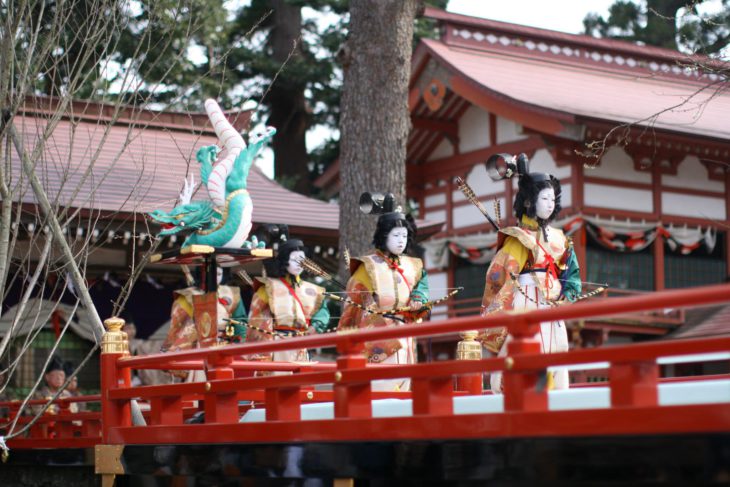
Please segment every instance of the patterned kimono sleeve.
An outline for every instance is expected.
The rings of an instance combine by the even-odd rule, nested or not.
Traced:
[[[487,270],[485,286],[482,303],[482,316],[504,309],[512,309],[512,302],[514,295],[514,288],[510,274],[519,274],[527,261],[529,252],[516,238],[508,237],[503,246],[498,252]]]
[[[424,268],[418,281],[415,286],[414,286],[410,296],[410,301],[419,301],[422,303],[428,303],[430,294],[429,291],[428,277],[425,268]]]
[[[240,298],[237,307],[232,313],[232,319],[238,322],[233,324],[233,334],[232,341],[236,343],[242,343],[246,340],[247,330],[247,315],[245,306]]]
[[[257,291],[252,298],[246,335],[246,342],[256,342],[270,340],[274,337],[267,332],[273,332],[274,322],[273,316],[269,307],[268,298],[265,288],[261,287]],[[247,356],[249,360],[271,360],[271,353],[266,354],[259,354]]]
[[[363,266],[360,266],[348,281],[346,289],[347,296],[352,302],[366,307],[371,301],[370,296],[371,290],[368,288],[367,283],[363,282],[362,275],[367,275]],[[358,327],[365,323],[363,316],[364,311],[360,308],[350,303],[346,302],[338,326],[338,330],[348,329]]]
[[[171,321],[168,333],[160,349],[162,352],[184,350],[191,349],[197,342],[197,332],[191,314],[184,304],[186,298],[178,297],[173,303],[171,310]]]
[[[487,271],[486,280],[482,303],[482,317],[499,311],[512,309],[515,290],[510,274],[519,274],[528,259],[529,251],[516,239],[508,237],[503,246],[498,252],[492,261]],[[507,336],[507,328],[500,327],[482,330],[478,338],[486,348],[495,353],[499,351]]]
[[[565,259],[566,263],[565,269],[561,273],[559,277],[562,285],[561,295],[571,302],[575,301],[582,291],[582,284],[580,274],[580,267],[574,250],[571,245],[566,251]]]
[[[312,316],[311,320],[311,324],[314,328],[317,333],[324,333],[329,330],[330,314],[326,299],[323,299],[320,307]]]

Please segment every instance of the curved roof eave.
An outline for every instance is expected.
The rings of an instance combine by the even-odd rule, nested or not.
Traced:
[[[436,41],[424,39],[421,43],[424,47],[428,56],[436,60],[450,75],[448,82],[450,89],[463,98],[487,111],[513,120],[531,129],[549,134],[575,139],[582,138],[582,129],[578,126],[575,115],[567,112],[552,109],[518,100],[492,89],[466,74],[430,45]]]

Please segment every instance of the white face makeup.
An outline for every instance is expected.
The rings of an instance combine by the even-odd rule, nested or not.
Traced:
[[[408,229],[404,227],[393,227],[388,234],[386,240],[386,248],[391,254],[400,255],[405,251],[408,240]]]
[[[538,218],[546,221],[552,214],[555,208],[555,194],[553,188],[545,188],[540,191],[537,198],[535,211]]]
[[[301,274],[303,269],[300,263],[305,257],[304,251],[299,250],[291,252],[287,267],[287,272],[292,275],[297,276]]]

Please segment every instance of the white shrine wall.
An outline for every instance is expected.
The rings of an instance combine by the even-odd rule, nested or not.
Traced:
[[[622,148],[616,147],[611,147],[606,152],[601,159],[600,164],[593,168],[587,168],[584,172],[585,177],[592,177],[608,179],[619,181],[627,181],[635,183],[641,183],[652,184],[652,176],[650,172],[639,171],[635,169],[633,160]]]
[[[696,156],[688,156],[677,166],[677,175],[662,175],[662,214],[668,215],[683,216],[702,219],[710,219],[723,220],[727,219],[725,196],[725,186],[723,182],[710,179],[708,171]],[[674,188],[681,189],[689,189],[717,193],[717,196],[703,194],[699,195],[683,193],[671,190]]]
[[[489,140],[489,113],[473,105],[464,112],[458,122],[458,128],[460,151],[462,153],[468,152],[488,147],[490,145]]]
[[[427,159],[427,161],[431,161],[453,156],[454,152],[453,146],[449,140],[445,139],[440,142],[436,148],[432,153]]]
[[[653,212],[652,179],[651,173],[636,170],[632,159],[622,148],[612,147],[604,154],[599,165],[593,168],[583,170],[586,181],[584,185],[584,206],[592,207],[649,213]],[[635,185],[636,183],[645,184],[646,188],[626,187],[621,186],[622,181]],[[611,182],[591,182],[591,178],[600,178]]]
[[[498,116],[496,118],[497,123],[496,138],[496,143],[501,144],[521,140],[527,138],[523,133],[521,125],[511,120]]]

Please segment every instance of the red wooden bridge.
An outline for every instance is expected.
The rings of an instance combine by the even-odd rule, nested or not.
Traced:
[[[153,476],[157,485],[175,485],[176,479],[186,477],[190,485],[239,485],[268,481],[323,485],[466,485],[491,481],[507,484],[542,483],[613,485],[619,483],[709,483],[730,481],[730,375],[671,378],[660,377],[660,363],[702,354],[697,360],[730,361],[730,338],[660,341],[542,355],[534,336],[541,321],[583,319],[668,308],[680,308],[730,302],[730,284],[607,299],[518,314],[460,318],[414,326],[370,329],[130,358],[120,320],[108,319],[101,355],[101,395],[74,399],[101,402],[101,412],[70,413],[69,400],[59,401],[59,413],[43,415],[26,437],[9,440],[10,460],[0,470],[27,462],[89,464],[88,448],[95,448],[95,470],[108,482],[117,476],[117,485],[134,485]],[[406,365],[369,365],[361,353],[364,342],[409,336],[428,337],[506,325],[513,336],[508,357],[444,361]],[[609,381],[555,392],[546,390],[546,370],[556,367],[606,367]],[[242,360],[246,355],[291,349],[335,347],[339,355],[335,363],[265,363]],[[206,382],[130,387],[131,369],[205,369]],[[371,380],[411,377],[412,392],[372,392]],[[504,371],[504,396],[481,392],[482,373]],[[133,399],[145,406],[146,425],[132,425],[131,403]],[[253,376],[252,371],[292,371],[286,375]],[[11,421],[19,405],[9,402]]]

